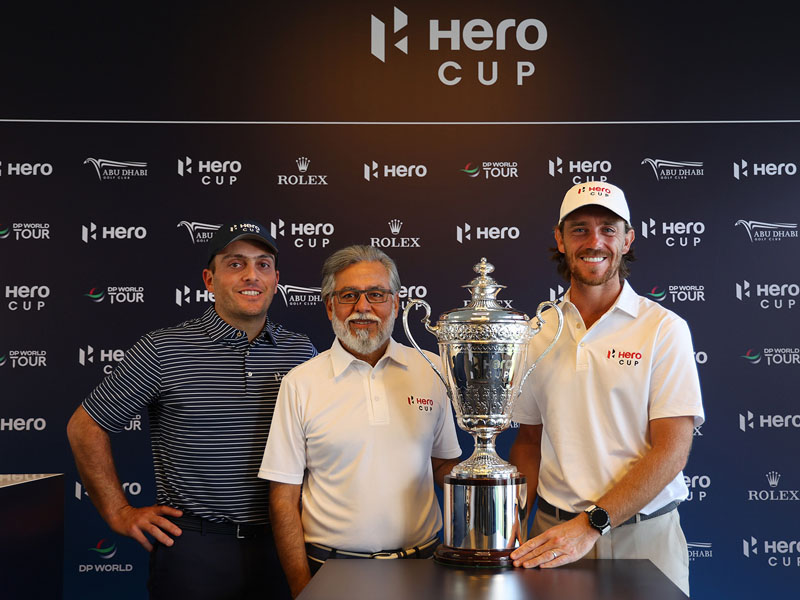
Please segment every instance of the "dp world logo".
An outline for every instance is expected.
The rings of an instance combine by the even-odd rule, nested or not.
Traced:
[[[371,14],[371,54],[377,58],[382,62],[385,62],[386,40],[386,26],[384,22]],[[408,16],[396,7],[394,7],[393,21],[392,25],[393,33],[397,34],[402,29],[406,27],[408,23]],[[394,43],[395,47],[406,55],[408,54],[408,37],[404,36],[398,41]]]
[[[659,302],[663,302],[666,296],[666,290],[659,291],[659,286],[654,286],[651,291],[646,294],[649,298],[655,301]]]
[[[90,551],[95,553],[96,555],[105,560],[109,560],[115,556],[117,552],[117,546],[114,542],[107,545],[104,545],[106,541],[105,539],[101,539],[96,546],[88,549]]]
[[[739,356],[744,359],[751,364],[757,364],[761,361],[762,355],[760,352],[756,353],[754,349],[750,348],[752,349],[748,349],[745,355]]]
[[[105,291],[99,288],[93,288],[83,295],[88,298],[92,301],[96,303],[102,302],[105,299],[106,293]]]

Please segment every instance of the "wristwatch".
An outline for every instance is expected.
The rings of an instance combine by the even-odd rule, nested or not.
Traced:
[[[583,512],[587,513],[590,525],[598,531],[602,535],[604,535],[610,531],[611,527],[610,518],[608,512],[604,509],[596,505],[591,505]]]

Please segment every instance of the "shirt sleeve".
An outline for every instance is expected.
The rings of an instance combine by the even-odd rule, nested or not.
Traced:
[[[695,427],[704,423],[704,413],[702,402],[700,385],[690,332],[686,321],[678,317],[663,324],[656,339],[649,397],[649,419],[680,416],[693,416]]]
[[[277,398],[275,411],[261,465],[258,474],[259,478],[290,484],[301,484],[306,466],[306,443],[299,395],[295,379],[290,372],[282,381]]]
[[[106,431],[114,433],[122,431],[134,417],[150,404],[158,399],[160,395],[161,367],[156,349],[150,335],[146,335],[137,342],[126,354],[124,359],[114,369],[89,395],[82,404],[87,413]]]

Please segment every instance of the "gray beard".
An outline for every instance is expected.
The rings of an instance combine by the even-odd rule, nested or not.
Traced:
[[[379,324],[379,328],[375,335],[371,336],[369,331],[363,330],[359,330],[354,333],[349,329],[348,322],[351,320],[362,319],[366,317],[363,313],[353,313],[347,317],[344,321],[340,320],[334,313],[332,316],[332,326],[335,334],[342,344],[347,349],[361,355],[367,355],[371,354],[380,348],[390,337],[394,328],[395,316],[393,313],[383,322]]]

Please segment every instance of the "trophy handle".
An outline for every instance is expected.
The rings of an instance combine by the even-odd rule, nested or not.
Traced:
[[[528,377],[542,358],[547,355],[554,346],[562,331],[563,325],[563,314],[560,308],[555,302],[550,301],[546,301],[539,304],[536,314],[539,325],[534,330],[534,335],[540,331],[542,327],[546,322],[541,315],[545,307],[551,307],[555,309],[558,317],[558,324],[556,334],[551,342],[534,362],[525,374],[520,384],[518,395],[522,392],[523,386]]]
[[[419,306],[424,307],[426,314],[421,320],[427,331],[435,335],[438,330],[438,326],[430,326],[430,319],[431,309],[426,301],[418,299],[411,299],[408,303],[403,312],[403,326],[407,337],[413,346],[422,356],[435,372],[443,383],[448,395],[452,402],[452,398],[448,384],[440,371],[417,344],[410,331],[408,324],[408,315],[410,310]]]

